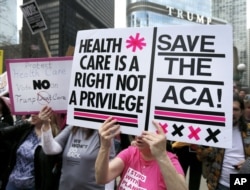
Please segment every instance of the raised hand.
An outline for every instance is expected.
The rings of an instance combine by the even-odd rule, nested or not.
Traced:
[[[164,132],[160,125],[155,121],[153,121],[153,123],[156,128],[158,133],[153,132],[145,131],[142,133],[142,137],[143,141],[147,143],[149,146],[151,152],[154,157],[157,158],[161,156],[165,156],[166,154],[166,137]]]
[[[52,116],[53,112],[52,108],[48,106],[44,106],[39,113],[38,116],[42,121],[43,123],[42,130],[44,131],[48,131],[46,130],[50,129],[50,120],[51,122],[50,117]]]
[[[39,118],[44,121],[49,120],[51,116],[53,113],[53,112],[52,108],[48,106],[44,106],[40,111],[38,115]]]
[[[120,126],[121,125],[117,124],[117,120],[112,118],[113,117],[108,117],[110,118],[106,119],[102,126],[99,129],[99,134],[101,138],[101,146],[106,147],[110,147],[111,145],[111,139],[113,138],[120,133]]]

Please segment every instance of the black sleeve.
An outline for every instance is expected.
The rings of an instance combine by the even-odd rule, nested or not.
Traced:
[[[22,123],[21,125],[9,126],[4,126],[0,127],[0,141],[3,140],[7,139],[10,140],[14,139],[15,140],[20,138],[20,135],[22,135],[22,130],[23,132],[25,128],[30,128],[31,126],[31,124],[27,122],[28,123]]]
[[[34,162],[35,166],[35,184],[36,190],[57,190],[59,186],[60,173],[61,169],[61,154],[55,155],[46,155],[43,151],[40,145],[36,149],[35,154],[35,158]]]
[[[3,124],[8,125],[13,126],[14,124],[14,120],[12,115],[10,114],[6,115],[5,115],[2,121],[2,123],[5,123]]]

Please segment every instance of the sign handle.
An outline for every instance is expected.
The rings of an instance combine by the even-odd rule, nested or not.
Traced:
[[[51,54],[50,49],[49,51],[48,45],[45,39],[44,35],[42,31],[39,32],[43,42],[45,48],[47,53],[48,57],[52,57]]]

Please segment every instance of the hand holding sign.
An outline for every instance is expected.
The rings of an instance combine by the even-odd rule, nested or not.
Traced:
[[[166,137],[164,132],[162,128],[158,122],[154,121],[153,120],[153,125],[156,127],[157,131],[157,133],[153,132],[145,131],[142,133],[142,140],[146,142],[149,146],[151,152],[154,157],[157,158],[163,155],[164,156],[165,156],[166,146]]]
[[[52,108],[48,106],[44,106],[39,113],[39,118],[43,121],[49,121],[51,116],[52,116],[53,112]]]
[[[9,92],[13,107],[13,113],[17,115],[36,113],[38,112],[46,105],[53,107],[53,110],[57,112],[66,112],[67,108],[68,96],[69,83],[68,81],[70,77],[72,64],[72,57],[54,57],[52,58],[41,58],[19,59],[12,59],[6,60],[6,67],[8,75],[8,80],[10,84]]]
[[[120,126],[121,125],[117,124],[117,120],[112,118],[113,117],[108,117],[110,118],[106,119],[102,126],[100,127],[99,132],[101,139],[101,146],[107,148],[109,148],[111,145],[111,139],[113,138],[120,133]]]

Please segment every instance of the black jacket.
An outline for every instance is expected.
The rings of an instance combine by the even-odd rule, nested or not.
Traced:
[[[10,174],[15,165],[16,161],[16,152],[19,147],[25,140],[29,133],[33,130],[34,126],[28,123],[23,123],[16,126],[11,126],[0,128],[0,180],[3,182],[1,190],[4,190],[8,180]],[[34,161],[35,169],[35,182],[36,190],[56,190],[57,188],[59,178],[59,174],[57,175],[53,174],[53,169],[55,165],[58,160],[59,156],[46,156],[39,145],[35,151]]]
[[[35,184],[36,190],[57,190],[59,186],[59,183],[61,171],[61,164],[62,158],[61,160],[61,155],[46,155],[43,151],[42,147],[38,146],[35,151]]]
[[[0,127],[7,126],[12,126],[14,124],[14,120],[13,116],[11,112],[10,103],[10,101],[8,97],[0,96],[0,103],[2,106],[1,114],[0,119]]]

